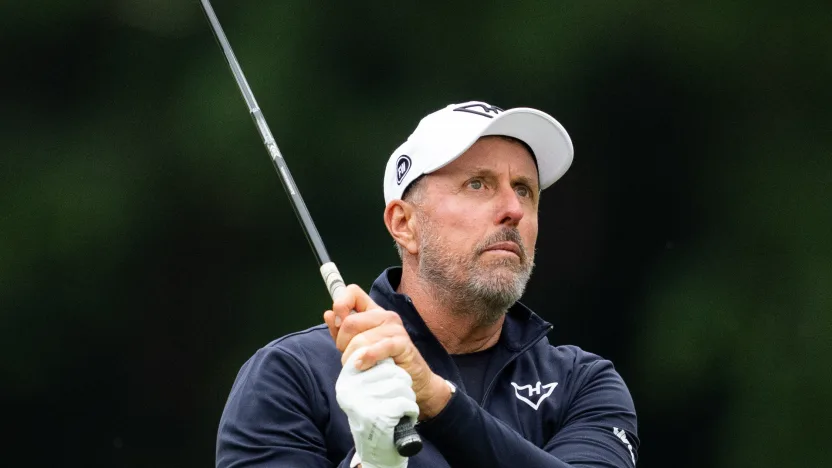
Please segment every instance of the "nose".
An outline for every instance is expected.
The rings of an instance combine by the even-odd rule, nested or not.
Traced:
[[[497,199],[497,208],[495,220],[499,225],[503,225],[516,226],[524,216],[523,206],[514,188],[510,186],[501,186]]]

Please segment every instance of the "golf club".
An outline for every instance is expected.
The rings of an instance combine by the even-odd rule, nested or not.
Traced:
[[[266,148],[277,171],[294,210],[302,226],[318,262],[322,276],[331,296],[334,301],[345,292],[345,284],[335,264],[331,261],[316,227],[284,160],[277,146],[274,138],[258,105],[212,7],[209,0],[201,0],[202,7],[212,27],[214,33],[221,47]],[[414,422],[406,416],[401,418],[394,431],[394,440],[397,451],[403,456],[410,458],[422,449],[422,441],[415,429]],[[395,365],[391,358],[387,358],[377,365]]]

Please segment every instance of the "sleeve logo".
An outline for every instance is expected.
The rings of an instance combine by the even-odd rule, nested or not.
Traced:
[[[411,159],[406,155],[402,155],[397,159],[396,166],[396,174],[397,184],[400,186],[404,178],[409,171],[412,165]]]
[[[529,385],[520,386],[514,382],[511,383],[515,390],[515,394],[517,398],[527,404],[535,410],[539,410],[538,409],[543,400],[550,396],[558,384],[556,381],[542,386],[540,381],[538,381],[535,386]],[[531,399],[536,395],[540,395],[540,396],[535,403]],[[543,389],[546,393],[541,393]],[[528,398],[524,395],[528,393]]]
[[[627,438],[625,431],[614,426],[613,432],[621,441],[628,449],[632,459],[633,465],[635,467],[636,461],[632,446]]]

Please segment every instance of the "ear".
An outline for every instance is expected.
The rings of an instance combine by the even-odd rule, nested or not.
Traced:
[[[388,231],[396,243],[400,245],[404,250],[414,255],[418,252],[418,243],[414,227],[415,225],[415,207],[410,203],[400,200],[392,200],[386,207],[384,213],[384,221]]]

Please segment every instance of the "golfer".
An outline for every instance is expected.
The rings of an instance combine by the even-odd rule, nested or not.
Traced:
[[[279,338],[261,349],[242,367],[231,391],[218,428],[217,467],[379,468],[500,467],[567,467],[632,468],[637,463],[637,419],[631,395],[611,362],[573,346],[550,344],[546,336],[553,327],[518,301],[531,275],[538,232],[538,213],[541,191],[556,182],[570,166],[574,152],[568,134],[556,120],[541,111],[525,108],[504,110],[480,101],[449,105],[425,117],[410,136],[389,158],[384,177],[384,222],[401,256],[401,266],[383,270],[368,293],[352,284],[324,315],[325,324]],[[425,448],[409,459],[398,455],[393,443],[393,429],[403,415],[414,419]],[[375,365],[388,357],[397,365]]]

